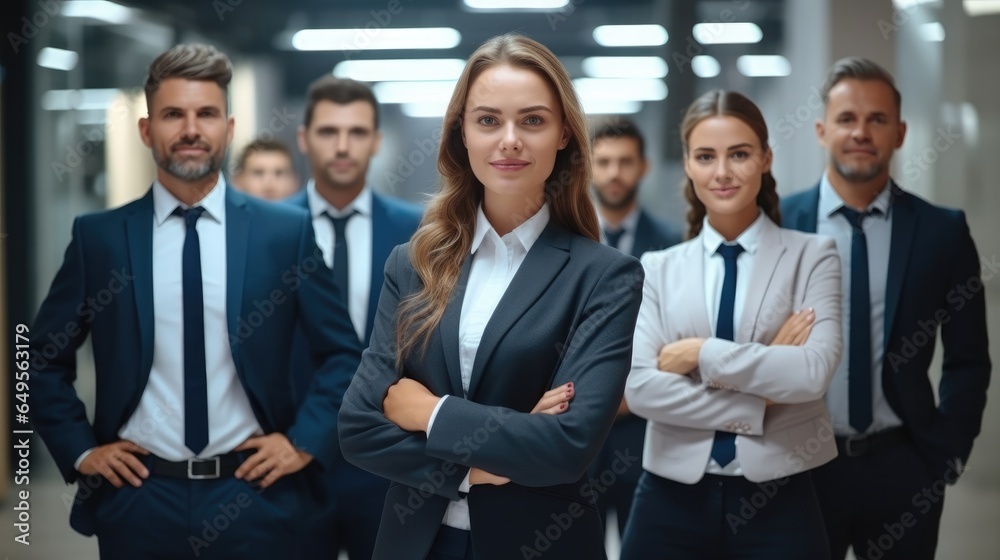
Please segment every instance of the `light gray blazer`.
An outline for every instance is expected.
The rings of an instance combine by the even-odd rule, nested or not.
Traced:
[[[641,258],[646,273],[642,303],[635,334],[632,367],[626,386],[625,398],[633,413],[648,419],[642,467],[655,475],[692,485],[703,477],[716,430],[736,432],[737,457],[748,480],[757,482],[777,479],[822,465],[837,456],[832,427],[823,397],[841,357],[840,263],[833,239],[782,229],[765,216],[759,246],[734,342],[712,337],[712,322],[705,307],[703,243],[700,236],[666,250],[647,253]],[[688,337],[706,337],[699,356],[699,367],[687,376],[657,370],[658,351],[666,344]],[[786,320],[795,310],[813,307],[817,317],[808,340],[803,346],[768,346]]]

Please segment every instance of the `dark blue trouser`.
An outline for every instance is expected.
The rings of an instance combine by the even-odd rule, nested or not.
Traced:
[[[725,560],[746,559],[829,560],[828,544],[815,492],[808,472],[773,481],[754,483],[744,478],[706,474],[702,480],[692,485],[677,482],[644,472],[640,481],[623,542],[621,560],[669,559],[674,560]]]
[[[102,560],[158,560],[256,558],[299,558],[302,520],[307,516],[308,491],[300,474],[284,477],[263,491],[242,480],[229,477],[209,480],[191,480],[154,475],[143,481],[142,487],[108,488],[97,507],[97,535]]]

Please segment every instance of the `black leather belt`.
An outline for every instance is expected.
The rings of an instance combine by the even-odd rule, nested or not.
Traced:
[[[835,438],[838,451],[842,456],[856,457],[865,455],[879,449],[908,441],[909,437],[904,427],[897,427],[868,434],[859,434],[845,437],[839,436]]]
[[[252,451],[240,451],[203,459],[195,458],[183,461],[169,461],[151,454],[144,459],[151,474],[177,478],[192,479],[214,479],[233,476],[240,465],[251,455]]]

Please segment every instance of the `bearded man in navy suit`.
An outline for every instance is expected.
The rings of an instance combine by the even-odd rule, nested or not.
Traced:
[[[98,536],[102,559],[298,557],[301,519],[312,514],[310,480],[319,466],[331,466],[337,453],[337,416],[342,398],[362,351],[341,298],[315,244],[309,215],[298,209],[266,203],[231,189],[219,171],[232,137],[235,119],[228,115],[227,90],[233,70],[227,57],[210,46],[181,44],[162,54],[152,63],[145,85],[148,116],[139,120],[139,133],[157,163],[157,178],[143,197],[122,207],[77,217],[64,261],[34,321],[31,368],[36,426],[67,483],[81,482],[69,522],[79,533]],[[292,335],[297,326],[308,338],[315,370],[309,392],[296,404],[288,373]],[[77,371],[76,350],[90,335],[96,372],[96,408],[92,425],[74,387]]]

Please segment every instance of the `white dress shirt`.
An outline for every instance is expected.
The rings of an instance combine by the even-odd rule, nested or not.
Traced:
[[[333,269],[333,249],[336,241],[333,225],[324,213],[334,217],[343,217],[357,210],[357,214],[348,221],[345,227],[345,236],[348,243],[348,257],[349,261],[347,305],[350,317],[359,339],[364,342],[367,323],[372,275],[372,249],[373,245],[372,194],[370,187],[366,185],[356,198],[344,208],[340,210],[335,208],[317,192],[314,180],[310,180],[306,188],[317,245],[322,252],[327,266]]]
[[[185,460],[195,456],[184,444],[184,357],[182,300],[182,251],[186,235],[186,225],[183,217],[172,214],[177,207],[187,208],[157,181],[153,185],[152,281],[153,285],[154,344],[151,371],[137,408],[119,432],[119,437],[133,441],[158,456],[171,461]],[[227,258],[225,183],[221,175],[216,185],[198,205],[206,209],[196,225],[199,237],[203,287],[209,433],[209,442],[198,456],[209,457],[230,452],[249,437],[263,433],[238,376],[230,350],[227,322]]]
[[[871,337],[873,420],[867,432],[880,431],[903,424],[886,400],[882,384],[883,370],[886,290],[892,230],[891,189],[888,183],[866,210],[878,209],[882,214],[871,216],[861,222],[867,244],[871,318]],[[843,355],[825,397],[837,435],[846,436],[858,433],[849,423],[849,382],[851,277],[852,225],[837,211],[846,204],[835,191],[824,173],[820,183],[817,223],[817,232],[834,238],[841,261]]]
[[[463,391],[467,395],[476,354],[485,329],[497,306],[526,257],[529,251],[549,222],[550,210],[546,202],[535,215],[501,238],[487,219],[481,206],[478,211],[476,229],[471,246],[472,262],[462,305],[459,329],[459,360]],[[470,530],[470,523],[467,499],[463,498],[449,504],[442,521],[445,525],[464,530]],[[440,399],[431,416],[427,432],[429,436],[438,411],[447,397]],[[460,487],[460,491],[467,492],[469,487],[468,474]]]
[[[703,247],[705,298],[706,307],[713,336],[716,331],[721,294],[725,275],[725,260],[717,251],[720,244],[726,241],[722,235],[711,227],[707,217],[704,217],[701,235]],[[738,331],[748,287],[752,276],[755,257],[758,251],[762,218],[760,213],[756,220],[738,236],[735,242],[742,246],[744,251],[737,256],[737,276],[733,322],[736,342],[749,339],[749,334],[743,338]],[[738,457],[723,468],[710,456],[705,473],[735,476],[743,476]]]
[[[621,252],[631,255],[635,244],[636,233],[640,212],[637,204],[622,220],[618,228],[624,230],[617,247]],[[604,230],[612,227],[603,217],[599,211],[597,214],[601,231],[601,242],[607,245],[608,241],[604,235]]]

